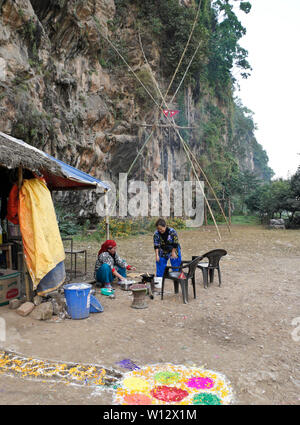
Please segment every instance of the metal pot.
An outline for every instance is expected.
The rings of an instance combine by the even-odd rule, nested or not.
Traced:
[[[120,285],[121,289],[126,291],[130,290],[131,285],[135,284],[136,282],[132,280],[123,280],[125,281],[121,281]]]

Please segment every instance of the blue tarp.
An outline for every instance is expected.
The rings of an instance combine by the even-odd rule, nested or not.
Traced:
[[[92,189],[100,186],[107,190],[111,189],[108,185],[86,173],[61,161],[50,155],[34,147],[19,139],[13,137],[4,133],[0,132],[0,136],[5,139],[10,148],[10,152],[14,149],[18,152],[20,157],[18,162],[10,164],[0,163],[8,168],[12,168],[21,165],[34,172],[38,169],[42,174],[45,179],[50,190],[65,190],[88,189]],[[31,170],[31,163],[27,157],[31,158],[34,163]],[[5,151],[5,145],[2,144],[1,149]],[[51,162],[55,163],[52,170],[51,167]],[[24,153],[24,159],[22,163],[22,153]],[[47,159],[47,165],[45,165],[45,156]],[[1,151],[0,153],[0,160],[1,158]],[[49,160],[52,161],[48,164]]]
[[[46,154],[49,158],[59,164],[63,173],[65,178],[60,176],[50,175],[45,171],[45,177],[49,188],[53,190],[60,190],[77,189],[90,188],[100,186],[108,190],[111,188],[108,185],[86,173],[59,160],[48,154]]]

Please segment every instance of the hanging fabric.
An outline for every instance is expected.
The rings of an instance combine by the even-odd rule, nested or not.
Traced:
[[[24,180],[19,196],[19,220],[23,243],[25,260],[33,283],[33,290],[37,289],[40,296],[59,287],[65,281],[65,272],[64,265],[65,253],[58,226],[55,211],[50,192],[47,187],[43,179],[33,178],[35,179]]]

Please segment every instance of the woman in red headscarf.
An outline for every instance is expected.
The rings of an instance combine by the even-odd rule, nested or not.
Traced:
[[[116,276],[120,281],[126,279],[126,270],[135,270],[135,268],[127,264],[124,260],[119,257],[116,251],[118,246],[114,240],[108,240],[102,244],[100,249],[98,253],[98,257],[95,266],[94,276],[97,282],[109,289],[112,289],[111,284]]]

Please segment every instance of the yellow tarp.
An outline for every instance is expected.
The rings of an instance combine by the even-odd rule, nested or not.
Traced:
[[[35,290],[41,279],[59,263],[65,259],[65,253],[59,230],[53,203],[50,192],[43,180],[35,179],[24,180],[19,195],[19,218],[20,226],[23,242],[25,259],[33,284]]]

